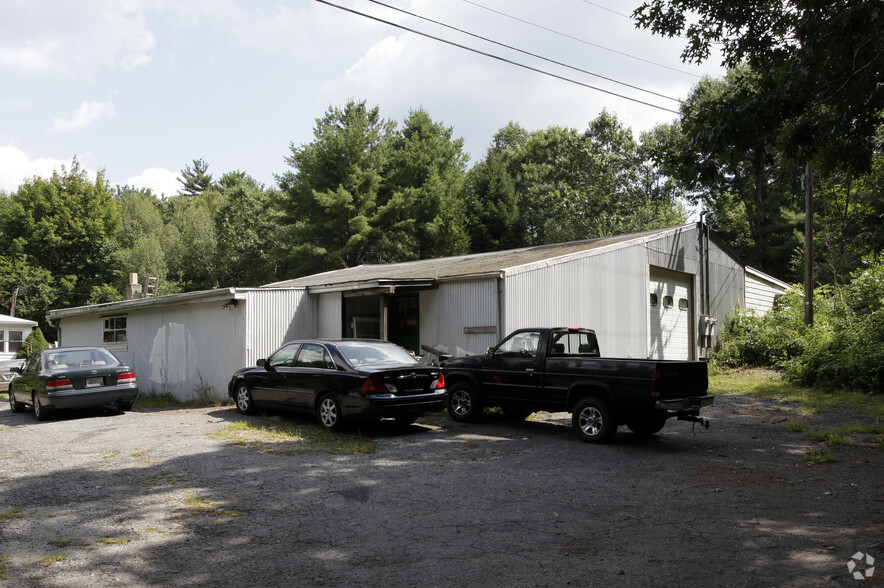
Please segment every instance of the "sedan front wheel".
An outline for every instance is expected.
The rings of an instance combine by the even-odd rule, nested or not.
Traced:
[[[8,392],[8,397],[11,411],[15,413],[19,413],[24,411],[26,404],[16,401],[14,398],[13,392],[10,389]]]
[[[237,385],[235,394],[236,409],[242,414],[247,415],[254,413],[254,401],[248,388],[243,382]]]

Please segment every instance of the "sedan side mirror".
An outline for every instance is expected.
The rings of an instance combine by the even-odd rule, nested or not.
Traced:
[[[255,364],[259,367],[265,367],[266,365],[266,359],[261,358],[263,359],[257,359],[257,364]]]
[[[487,355],[492,356],[494,355],[495,348],[492,345],[490,348],[489,346],[486,352]]]

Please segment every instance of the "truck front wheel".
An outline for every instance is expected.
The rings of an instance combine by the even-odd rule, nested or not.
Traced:
[[[449,394],[446,402],[449,415],[456,421],[463,422],[472,422],[479,419],[483,411],[483,407],[472,384],[468,382],[456,382],[449,387]]]
[[[582,441],[592,443],[605,443],[611,440],[616,432],[617,426],[610,404],[601,398],[593,397],[587,397],[577,403],[572,415],[572,424],[578,436]]]

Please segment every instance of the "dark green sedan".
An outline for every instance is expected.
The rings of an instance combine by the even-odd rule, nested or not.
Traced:
[[[21,368],[16,368],[17,375],[9,384],[9,401],[12,412],[23,412],[28,405],[32,407],[37,420],[46,420],[54,410],[111,405],[122,411],[131,409],[138,394],[138,388],[134,371],[128,366],[124,365],[108,350],[98,347],[78,347],[42,350],[32,353]]]

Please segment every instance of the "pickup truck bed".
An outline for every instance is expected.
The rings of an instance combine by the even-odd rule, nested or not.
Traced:
[[[479,419],[485,407],[501,407],[505,413],[524,418],[533,411],[570,412],[575,430],[582,441],[599,443],[610,441],[619,425],[626,425],[638,435],[652,435],[660,431],[670,417],[709,425],[699,415],[700,408],[711,404],[714,398],[707,394],[708,379],[706,362],[601,358],[595,332],[589,329],[565,328],[519,329],[483,355],[446,360],[442,366],[449,392],[447,407],[452,418],[461,422]]]

